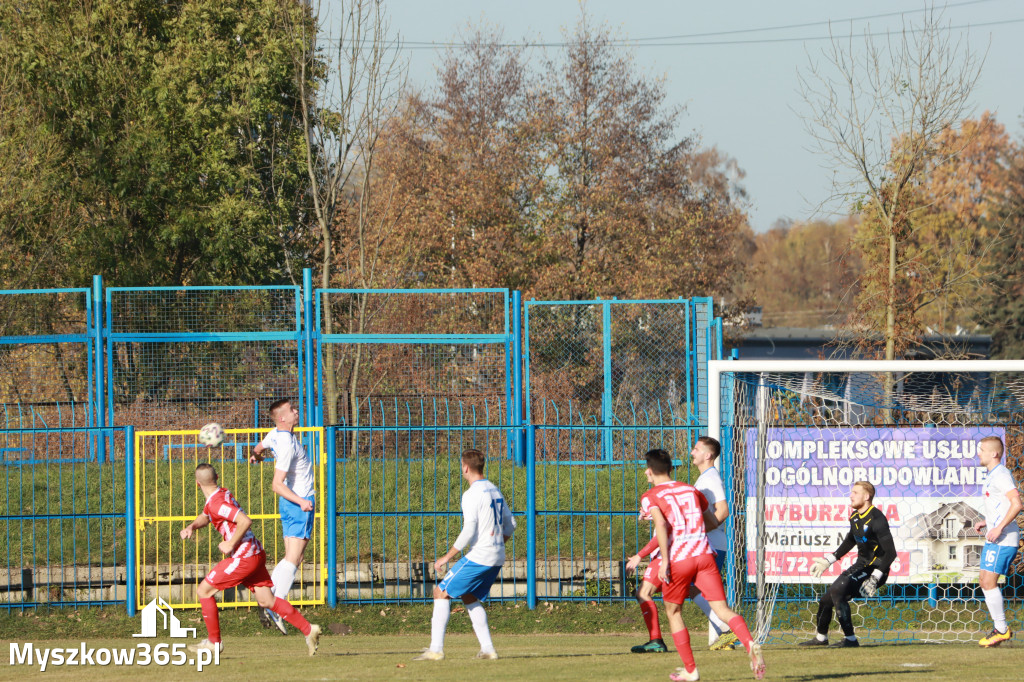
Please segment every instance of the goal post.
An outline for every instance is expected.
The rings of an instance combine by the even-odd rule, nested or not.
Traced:
[[[1024,478],[1024,360],[918,360],[914,361],[826,360],[726,360],[709,362],[708,434],[722,442],[732,517],[734,560],[729,565],[730,600],[748,616],[758,640],[792,644],[812,636],[818,599],[835,577],[857,557],[855,548],[817,580],[808,574],[810,561],[836,549],[849,529],[849,489],[857,480],[869,480],[876,490],[874,503],[888,518],[898,552],[886,586],[874,600],[854,599],[852,609],[858,636],[877,641],[972,641],[992,627],[978,583],[978,566],[985,537],[973,527],[984,515],[982,490],[987,472],[977,462],[976,447],[982,437],[997,436],[1008,446],[1003,460],[1019,484]],[[1011,575],[1001,584],[1010,628],[1021,627],[1024,586],[1022,559],[1018,553]]]

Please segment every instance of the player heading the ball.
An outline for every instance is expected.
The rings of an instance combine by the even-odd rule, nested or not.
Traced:
[[[293,431],[299,421],[298,411],[288,399],[278,399],[269,406],[269,413],[276,426],[253,449],[250,462],[262,462],[268,449],[274,454],[275,466],[272,489],[279,497],[279,507],[286,554],[273,569],[272,576],[274,595],[285,600],[294,584],[296,574],[313,529],[315,500],[313,465],[302,444]],[[283,634],[287,634],[287,629],[279,616],[269,609],[257,612],[265,628],[273,624]]]
[[[1015,519],[1023,507],[1018,489],[1010,472],[1002,462],[1004,447],[1002,440],[992,435],[979,441],[978,453],[979,463],[989,471],[983,491],[985,519],[976,523],[975,530],[979,533],[987,527],[981,558],[979,581],[987,608],[993,620],[993,630],[979,641],[981,647],[995,647],[1010,639],[1012,634],[1006,621],[1002,594],[998,586],[998,576],[1010,574],[1012,562],[1018,550],[1019,532]]]
[[[444,659],[443,646],[446,628],[450,615],[452,596],[461,597],[481,647],[477,659],[498,659],[491,639],[486,612],[481,601],[487,597],[505,559],[505,544],[516,528],[512,513],[501,492],[484,477],[485,455],[478,450],[468,449],[461,456],[461,475],[470,485],[461,498],[463,528],[450,550],[435,561],[434,568],[438,573],[458,553],[470,547],[433,590],[434,607],[431,622],[431,642],[429,648],[413,660],[422,661],[439,661]]]
[[[214,597],[216,592],[243,584],[253,592],[260,607],[270,609],[304,634],[309,655],[314,655],[317,651],[321,628],[317,625],[311,624],[284,599],[276,598],[271,590],[272,582],[266,568],[266,555],[261,544],[250,529],[252,522],[227,489],[218,486],[216,470],[209,464],[203,463],[197,466],[195,472],[196,483],[207,499],[202,513],[179,533],[182,540],[191,538],[194,531],[210,524],[224,537],[217,547],[227,557],[214,566],[199,586],[198,595],[208,636],[194,648],[223,651],[220,633],[218,608]]]
[[[876,597],[879,587],[885,584],[892,564],[896,557],[896,551],[887,519],[881,511],[873,506],[874,486],[865,480],[853,484],[849,496],[852,513],[850,519],[850,530],[837,550],[814,561],[809,571],[813,577],[819,577],[834,563],[856,545],[859,554],[855,563],[839,575],[820,599],[816,620],[816,637],[800,644],[800,646],[828,646],[828,633],[834,609],[845,638],[831,646],[836,647],[859,647],[859,641],[855,635],[849,601],[859,595],[867,598]]]

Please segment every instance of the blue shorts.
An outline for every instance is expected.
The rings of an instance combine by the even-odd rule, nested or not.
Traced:
[[[986,543],[983,548],[981,555],[980,569],[1001,575],[1009,575],[1012,562],[1017,553],[1018,547],[1014,546],[1004,546],[991,543]]]
[[[315,509],[307,512],[302,511],[298,505],[280,496],[279,501],[279,509],[283,530],[284,537],[293,537],[303,539],[310,539],[312,531]],[[303,498],[315,503],[315,495]]]
[[[500,572],[501,566],[483,566],[470,561],[463,557],[449,570],[437,587],[452,597],[458,598],[468,594],[472,594],[481,601],[487,598],[491,587]]]

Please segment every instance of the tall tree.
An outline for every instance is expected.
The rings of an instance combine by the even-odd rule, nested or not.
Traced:
[[[426,283],[442,286],[514,286],[529,296],[588,300],[596,296],[650,297],[724,293],[744,269],[738,246],[748,234],[740,170],[731,159],[712,148],[702,148],[695,137],[676,138],[680,110],[668,106],[662,84],[638,72],[628,55],[614,47],[607,29],[595,29],[585,17],[568,38],[568,49],[532,65],[519,50],[504,45],[499,33],[480,31],[471,37],[466,48],[451,52],[441,70],[437,93],[417,96],[404,105],[401,122],[387,138],[386,168],[397,173],[408,222],[424,252],[416,267]]]
[[[813,60],[799,81],[808,110],[805,122],[822,155],[835,170],[832,199],[865,214],[861,241],[864,254],[864,277],[855,326],[869,342],[876,333],[884,340],[883,356],[890,360],[915,343],[920,329],[917,273],[907,265],[906,247],[915,228],[913,218],[923,207],[916,189],[939,147],[937,143],[943,132],[963,117],[983,61],[953,34],[933,7],[918,26],[906,21],[901,34],[878,37],[866,33],[862,44],[855,44],[852,38],[834,37],[819,59]],[[958,155],[959,148],[947,152]]]
[[[376,209],[378,194],[391,194],[376,178],[376,155],[381,133],[397,107],[398,95],[405,83],[405,66],[398,56],[398,44],[390,33],[388,19],[381,0],[348,0],[334,4],[332,12],[319,2],[311,24],[295,23],[292,37],[296,48],[292,54],[302,85],[322,78],[326,85],[318,91],[299,85],[306,172],[311,190],[311,209],[319,252],[318,265],[321,288],[329,288],[336,283],[335,273],[343,248],[352,244],[344,278],[351,286],[366,289],[376,285],[381,248],[395,227],[387,212]],[[349,385],[349,410],[354,413],[358,402],[355,390],[362,364],[363,346],[359,344],[343,349],[339,357],[333,344],[327,344],[325,400],[330,424],[339,423],[339,375]],[[363,333],[367,323],[369,296],[357,293],[335,304],[333,296],[322,309],[325,333],[335,333],[335,317],[344,317],[348,333]]]
[[[298,81],[293,77],[288,28],[290,21],[301,21],[304,5],[298,0],[197,0],[183,4],[154,0],[72,0],[66,3],[27,0],[0,5],[0,60],[7,77],[1,85],[19,102],[19,121],[48,155],[36,157],[54,177],[37,185],[33,191],[46,192],[55,211],[74,206],[76,228],[58,236],[68,267],[57,271],[62,283],[80,285],[88,275],[101,272],[109,283],[128,285],[210,284],[271,281],[280,278],[284,260],[279,238],[267,224],[295,224],[300,214],[304,182],[298,165],[300,137],[280,133],[298,100]],[[267,193],[261,179],[271,158],[279,162],[276,192]],[[25,256],[35,260],[38,245],[21,241]],[[35,223],[39,230],[50,217],[40,212]],[[16,228],[10,220],[0,217],[5,232]]]
[[[751,257],[751,266],[747,276],[735,291],[739,297],[754,301],[762,307],[764,324],[768,326],[803,326],[840,325],[844,323],[850,305],[857,295],[857,285],[860,275],[860,255],[852,245],[857,221],[850,218],[836,222],[816,221],[805,223],[775,225],[772,229],[753,237],[756,248]]]
[[[983,222],[989,231],[1001,231],[1005,237],[998,242],[993,255],[993,261],[1003,266],[993,270],[987,296],[983,302],[981,316],[986,328],[991,332],[993,339],[992,355],[996,357],[1018,359],[1024,357],[1024,144],[1017,144],[1014,149],[1006,173],[1005,191],[993,202],[991,212],[984,217]]]

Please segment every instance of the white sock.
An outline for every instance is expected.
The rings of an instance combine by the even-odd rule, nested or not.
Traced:
[[[994,622],[995,629],[1001,633],[1007,631],[1007,625],[1005,617],[1004,602],[1001,591],[998,587],[990,590],[982,590],[989,612]]]
[[[708,618],[710,622],[716,638],[721,634],[730,631],[729,625],[720,619],[714,612],[703,594],[699,594],[694,598],[694,602]]]
[[[854,635],[852,636],[846,636],[845,639],[849,641],[857,641],[857,637]]]
[[[281,560],[275,567],[272,573],[271,578],[274,586],[273,591],[275,597],[287,600],[287,597],[293,585],[297,569],[296,565],[286,560]]]
[[[827,635],[819,634],[821,633],[816,633],[816,639],[819,641],[827,641]]]
[[[483,652],[494,652],[494,647],[490,635],[486,611],[480,601],[475,601],[466,605],[466,611],[470,618],[475,633],[478,639]]]
[[[431,621],[431,642],[429,650],[436,653],[443,652],[443,647],[446,627],[449,619],[451,607],[451,599],[435,599],[433,613]]]

